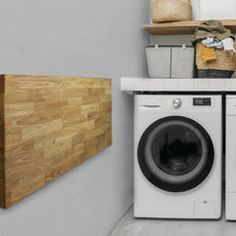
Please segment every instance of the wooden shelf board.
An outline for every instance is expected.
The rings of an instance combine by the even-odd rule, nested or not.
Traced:
[[[195,31],[196,27],[198,27],[203,21],[196,20],[194,21],[185,21],[166,23],[160,23],[148,24],[144,26],[144,28],[149,34],[156,35],[165,35],[184,34],[193,34]],[[222,20],[223,23],[225,27],[229,29],[234,33],[236,33],[236,20]]]

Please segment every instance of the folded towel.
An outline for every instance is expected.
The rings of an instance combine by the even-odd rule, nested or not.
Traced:
[[[202,44],[199,44],[199,48],[198,48],[199,50],[201,59],[203,63],[206,62],[208,62],[213,61],[217,59],[215,50],[214,48],[210,48],[206,47]]]

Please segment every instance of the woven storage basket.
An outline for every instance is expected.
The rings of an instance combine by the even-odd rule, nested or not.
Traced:
[[[192,20],[192,9],[191,0],[153,0],[151,1],[152,9],[152,19],[153,23],[168,22],[181,21]]]
[[[236,54],[227,53],[222,49],[218,49],[216,50],[216,54],[217,60],[209,62],[202,62],[201,58],[200,49],[199,51],[200,44],[196,44],[196,57],[197,73],[197,77],[200,78],[230,78],[233,76],[234,72],[236,69]]]
[[[197,44],[196,49],[196,60],[197,68],[200,70],[218,70],[235,71],[236,69],[236,54],[233,54],[225,52],[223,49],[218,49],[216,50],[216,54],[217,60],[209,62],[202,62],[199,47],[201,45]]]
[[[228,78],[232,78],[234,74],[234,71],[220,70],[198,70],[197,73],[197,78],[209,78],[207,79],[216,78],[222,78],[220,79]]]

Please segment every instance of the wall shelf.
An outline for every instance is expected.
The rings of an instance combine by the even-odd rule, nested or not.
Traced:
[[[150,24],[145,25],[144,28],[149,34],[156,35],[166,35],[185,34],[193,34],[195,31],[196,27],[197,27],[204,21],[198,21],[194,20],[196,21],[184,21],[178,22]],[[234,33],[236,33],[236,20],[222,20],[223,23],[225,27],[229,29]]]

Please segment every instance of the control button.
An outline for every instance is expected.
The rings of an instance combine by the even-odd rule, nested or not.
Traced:
[[[173,107],[177,109],[181,107],[182,103],[183,102],[179,99],[174,99],[173,102]]]

